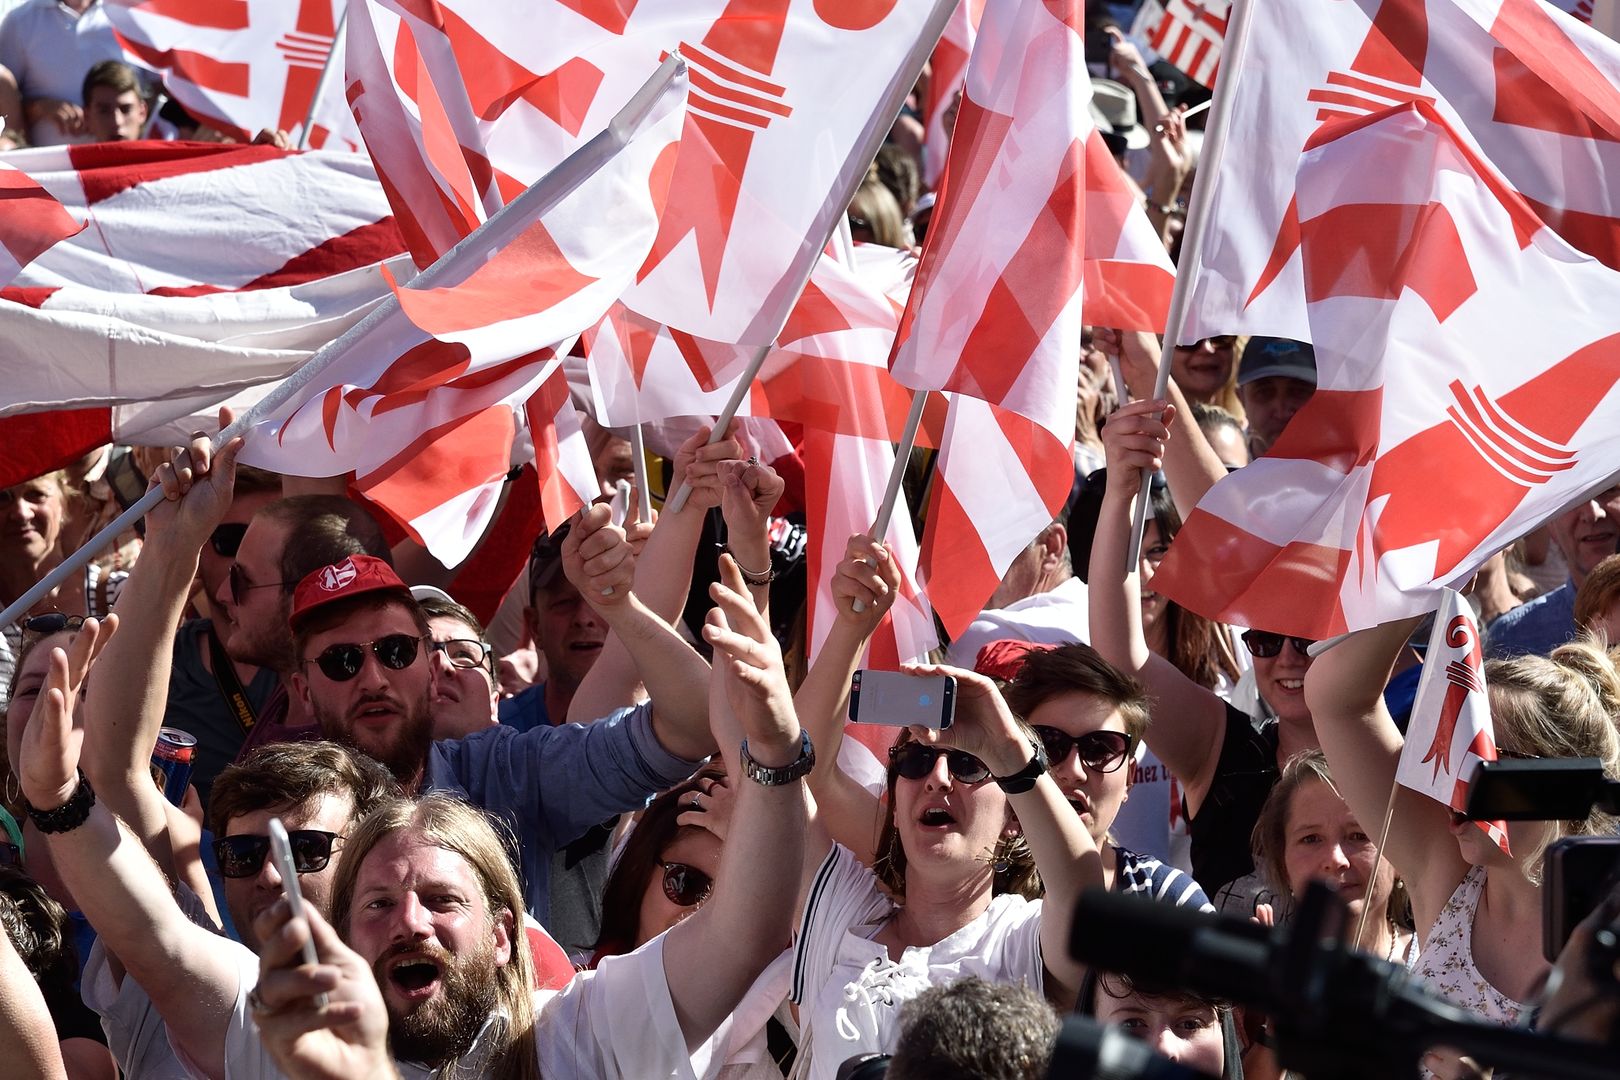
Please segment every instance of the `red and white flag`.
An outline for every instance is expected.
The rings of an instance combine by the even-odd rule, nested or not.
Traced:
[[[1589,24],[1593,23],[1594,7],[1594,0],[1547,0],[1554,6],[1567,13],[1581,22]]]
[[[1620,45],[1541,0],[1295,0],[1257,7],[1245,65],[1232,102],[1229,145],[1242,151],[1227,154],[1209,206],[1202,266],[1182,268],[1195,275],[1183,341],[1230,333],[1269,334],[1309,341],[1294,175],[1302,150],[1331,137],[1335,126],[1404,101],[1429,101],[1466,144],[1489,160],[1546,224],[1577,249],[1620,269]]]
[[[1144,41],[1166,61],[1196,82],[1206,87],[1214,87],[1230,11],[1230,0],[1147,0],[1139,10],[1132,29],[1132,37]]]
[[[928,189],[936,188],[943,173],[951,136],[946,126],[945,115],[956,96],[963,89],[967,65],[987,0],[959,0],[931,57],[929,80],[922,110],[925,133],[923,156],[923,182]]]
[[[447,566],[457,565],[485,530],[509,467],[520,414],[548,383],[574,336],[597,322],[634,276],[657,232],[665,192],[656,172],[680,136],[686,103],[685,65],[671,60],[604,131],[440,261],[433,285],[395,289],[398,305],[350,342],[319,378],[254,430],[243,455],[247,462],[294,475],[327,476],[354,472],[356,489],[390,514]],[[530,414],[555,418],[556,400]],[[593,477],[582,497],[597,493]]]
[[[1061,509],[1073,482],[1071,454],[1083,323],[1162,330],[1172,285],[1172,268],[1135,198],[1131,198],[1090,117],[1081,4],[990,0],[979,29],[944,181],[891,366],[897,381],[916,389],[946,390],[961,395],[951,402],[919,576],[948,633],[958,634],[978,612],[1013,559]]]
[[[84,229],[84,224],[74,219],[56,198],[31,177],[8,162],[0,161],[0,203],[4,204],[0,217],[0,287],[10,284],[21,270],[50,248]]]
[[[353,9],[349,37],[349,97],[385,184],[419,264],[424,264],[559,160],[625,102],[665,54],[678,49],[692,67],[692,102],[679,152],[664,164],[672,195],[660,232],[623,303],[646,318],[714,341],[771,343],[860,180],[944,25],[952,0],[576,0],[514,4],[480,0],[372,0]]]
[[[1456,590],[1445,588],[1435,619],[1396,774],[1397,783],[1429,796],[1454,811],[1466,811],[1471,780],[1480,762],[1498,760],[1487,692],[1482,649],[1482,637],[1471,606]],[[1506,855],[1510,853],[1505,821],[1476,821]]]
[[[265,128],[284,130],[298,143],[349,0],[108,0],[102,5],[121,46],[133,63],[161,74],[166,91],[192,114],[216,129],[246,141]],[[345,104],[341,78],[332,78],[314,116],[306,146],[354,151],[360,148],[358,130]]]
[[[389,295],[379,265],[404,251],[386,200],[365,157],[327,152],[295,154],[268,147],[163,143],[116,143],[17,151],[0,158],[43,186],[88,228],[36,258],[0,296],[0,458],[0,484],[13,483],[63,465],[108,441],[171,446],[210,425],[221,402],[243,408]]]
[[[1303,156],[1298,173],[1302,272],[1318,369],[1318,388],[1266,455],[1216,484],[1194,510],[1154,577],[1155,589],[1210,618],[1318,639],[1433,609],[1443,586],[1459,587],[1489,557],[1588,491],[1609,485],[1620,457],[1620,274],[1570,247],[1462,141],[1435,108],[1421,101],[1340,126],[1334,137]]]

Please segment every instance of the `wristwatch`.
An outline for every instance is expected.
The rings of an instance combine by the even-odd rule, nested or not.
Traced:
[[[41,832],[46,834],[65,833],[78,827],[86,821],[95,802],[95,795],[81,769],[78,773],[78,785],[66,803],[51,810],[41,811],[29,804],[25,804],[30,817]]]
[[[750,754],[747,739],[743,740],[740,750],[741,763],[745,774],[751,781],[766,787],[777,786],[793,782],[809,774],[815,765],[814,749],[807,731],[801,730],[800,754],[796,760],[784,767],[766,767],[754,760]]]
[[[1041,775],[1045,774],[1049,768],[1049,762],[1044,748],[1040,742],[1034,740],[1031,744],[1033,751],[1033,756],[1027,764],[1015,773],[1005,777],[993,777],[1006,794],[1022,794],[1032,789]]]

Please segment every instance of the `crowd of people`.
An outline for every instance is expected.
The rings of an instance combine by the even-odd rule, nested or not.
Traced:
[[[841,556],[831,582],[836,619],[806,655],[802,469],[762,457],[742,426],[700,431],[648,466],[692,498],[647,515],[612,499],[635,466],[626,438],[586,421],[604,498],[534,544],[526,567],[499,604],[474,611],[457,578],[333,481],[279,476],[236,464],[241,440],[164,449],[112,447],[0,491],[0,606],[22,597],[150,483],[165,496],[142,522],[0,631],[0,700],[7,735],[0,806],[0,1072],[28,1078],[371,1077],[1005,1078],[1045,1077],[1067,1012],[1085,1014],[1210,1077],[1284,1076],[1268,1016],[1246,1004],[1083,964],[1070,953],[1070,916],[1086,889],[1285,927],[1313,882],[1330,884],[1349,910],[1343,947],[1386,962],[1484,1022],[1613,1041],[1620,986],[1582,965],[1620,909],[1616,890],[1575,933],[1556,970],[1543,945],[1544,852],[1558,838],[1615,836],[1610,814],[1508,825],[1512,855],[1448,808],[1393,783],[1426,632],[1414,618],[1325,643],[1211,620],[1152,590],[1155,569],[1203,493],[1268,449],[1316,389],[1313,349],[1300,341],[1226,335],[1175,349],[1167,395],[1154,398],[1158,339],[1098,326],[1086,330],[1069,504],[1016,558],[972,626],[905,674],[953,680],[955,717],[949,727],[848,724],[851,683],[902,583],[894,551],[867,536],[818,538]],[[1484,565],[1470,595],[1488,635],[1487,684],[1502,758],[1593,758],[1620,775],[1620,483],[1576,504]],[[197,126],[159,104],[155,81],[125,63],[98,0],[0,0],[0,146],[160,137]],[[1173,255],[1202,134],[1182,110],[1208,95],[1119,29],[1129,4],[1097,12],[1096,120]],[[848,211],[856,241],[906,248],[925,238],[935,194],[921,189],[921,118],[908,106]],[[1421,1068],[1446,1080],[1484,1074],[1465,1053],[1433,1046]],[[1151,485],[1139,564],[1127,568],[1132,511],[1144,481]]]

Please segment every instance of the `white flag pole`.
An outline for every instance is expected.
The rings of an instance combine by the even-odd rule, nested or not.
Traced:
[[[1200,260],[1208,212],[1219,177],[1231,120],[1231,99],[1240,80],[1255,9],[1261,0],[1233,0],[1231,20],[1222,56],[1223,77],[1217,79],[1197,175],[1190,198],[1187,218],[1181,244],[1181,254],[1161,348],[1161,358],[1152,396],[1162,399],[1167,392],[1174,350],[1186,320],[1192,286]],[[1144,526],[1150,498],[1150,476],[1144,468],[1134,510],[1125,572],[1135,572],[1139,562]]]
[[[930,391],[923,389],[914,389],[906,424],[895,450],[895,461],[889,477],[884,497],[868,535],[873,539],[880,540],[886,535],[900,491],[905,468],[910,459]],[[865,610],[865,603],[857,597],[852,604],[854,612],[859,613]]]
[[[315,88],[297,143],[297,150],[307,150],[316,113],[320,103],[327,92],[334,74],[341,69],[336,61],[344,49],[346,32],[347,6],[346,4],[336,26],[332,45]]]
[[[639,422],[631,430],[629,439],[633,460],[635,489],[637,493],[637,521],[644,523],[651,522],[652,509],[650,487],[642,427]]]
[[[408,288],[432,288],[457,262],[457,255],[468,247],[487,244],[488,237],[520,232],[527,220],[547,213],[600,168],[618,149],[672,80],[684,74],[687,66],[678,54],[671,55],[612,121],[603,130],[410,281]],[[320,376],[323,371],[369,331],[399,310],[399,299],[392,293],[339,337],[320,348],[301,368],[297,369],[212,440],[215,450],[236,436],[245,434]],[[0,626],[7,626],[89,561],[164,498],[162,488],[154,487],[0,613]]]

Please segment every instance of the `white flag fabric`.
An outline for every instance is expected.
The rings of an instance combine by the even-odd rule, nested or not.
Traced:
[[[556,348],[598,321],[632,278],[657,233],[663,194],[649,179],[679,137],[684,118],[687,86],[684,63],[666,63],[603,132],[456,248],[438,266],[434,282],[394,290],[398,302],[343,346],[320,376],[253,431],[242,460],[293,475],[326,476],[354,472],[356,488],[398,521],[447,567],[459,564],[487,527],[508,468],[520,413],[560,366]]]
[[[1469,148],[1485,156],[1548,226],[1578,249],[1616,268],[1620,262],[1620,45],[1541,0],[1293,0],[1259,5],[1232,104],[1229,148],[1209,207],[1201,267],[1182,267],[1195,275],[1183,343],[1230,333],[1268,334],[1309,341],[1294,178],[1301,151],[1331,136],[1332,127],[1406,101],[1429,101]]]
[[[1342,127],[1303,157],[1297,176],[1303,279],[1318,368],[1318,388],[1264,457],[1215,484],[1190,516],[1154,577],[1154,589],[1211,618],[1317,640],[1433,609],[1443,586],[1460,587],[1486,559],[1590,491],[1610,485],[1620,453],[1620,274],[1565,243],[1473,153],[1433,106],[1414,102]]]
[[[943,172],[951,137],[946,125],[946,113],[957,95],[963,90],[966,69],[987,0],[959,0],[930,59],[929,81],[922,111],[925,134],[923,157],[923,183],[929,189],[936,189]]]
[[[348,0],[105,0],[103,7],[119,41],[133,63],[161,74],[165,90],[193,115],[217,129],[246,142],[265,128],[284,130],[298,145]],[[336,76],[329,79],[305,145],[314,149],[360,150],[359,132],[344,100],[340,56]]]
[[[1471,779],[1480,762],[1498,759],[1486,685],[1481,633],[1470,604],[1455,590],[1445,589],[1435,619],[1396,774],[1397,783],[1427,795],[1454,811],[1466,811]],[[1506,853],[1510,854],[1505,822],[1479,820],[1478,824]]]
[[[353,7],[349,37],[349,98],[421,266],[578,145],[582,133],[598,129],[669,52],[678,50],[692,67],[692,105],[680,145],[658,174],[672,192],[660,233],[623,302],[643,317],[711,340],[770,344],[939,35],[953,0],[778,0],[642,0],[635,4],[555,0],[518,4],[479,0],[367,0]]]

